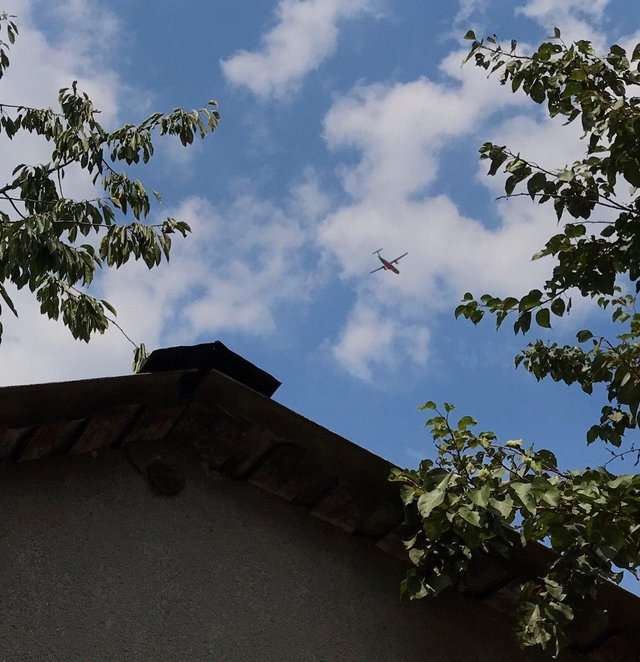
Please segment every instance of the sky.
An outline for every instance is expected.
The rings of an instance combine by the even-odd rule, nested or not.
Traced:
[[[2,9],[16,15],[20,31],[2,87],[2,103],[54,105],[58,89],[76,81],[102,111],[101,120],[108,127],[141,120],[151,112],[203,106],[212,98],[219,102],[221,125],[213,135],[185,150],[176,140],[158,138],[154,160],[134,174],[163,196],[150,221],[172,216],[189,222],[194,234],[175,243],[170,263],[149,272],[139,263],[99,275],[94,292],[116,305],[119,323],[130,337],[152,348],[220,341],[284,382],[273,398],[301,414],[404,467],[434,453],[419,405],[426,400],[449,401],[504,440],[517,438],[555,450],[563,467],[579,468],[607,458],[602,449],[586,447],[584,433],[598,418],[603,399],[557,383],[537,383],[512,361],[528,339],[513,336],[508,324],[498,333],[491,319],[477,327],[452,315],[464,292],[521,295],[542,282],[551,263],[529,259],[557,228],[553,209],[522,199],[499,202],[502,178],[488,178],[477,148],[490,139],[551,168],[560,168],[583,153],[577,128],[549,120],[542,109],[470,65],[461,66],[468,44],[461,38],[468,29],[535,47],[558,25],[566,40],[588,38],[600,49],[640,42],[640,6],[620,0],[449,0],[217,0],[162,0],[4,0]],[[4,317],[5,330],[0,353],[0,383],[7,385],[130,373],[132,347],[115,328],[87,345],[73,341],[63,326],[43,319],[27,295],[18,293],[19,319]],[[0,175],[6,178],[16,164],[47,158],[37,139],[2,141]],[[570,343],[579,329],[603,324],[588,305],[574,304],[572,315],[541,337]],[[408,251],[396,274],[370,271],[380,264],[372,253],[381,247],[388,260]],[[91,185],[77,172],[69,172],[65,186],[70,195],[91,196]]]

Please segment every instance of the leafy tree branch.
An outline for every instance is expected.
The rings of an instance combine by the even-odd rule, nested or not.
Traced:
[[[59,90],[58,109],[31,107],[12,102],[0,102],[0,137],[10,141],[26,132],[40,137],[49,147],[50,157],[42,163],[15,165],[10,181],[0,185],[0,198],[9,205],[0,211],[0,296],[12,313],[18,314],[5,286],[9,283],[18,289],[29,288],[39,302],[41,312],[51,318],[61,319],[75,338],[88,341],[94,332],[103,333],[111,323],[124,332],[114,321],[116,312],[112,305],[78,288],[90,286],[98,269],[121,266],[130,259],[142,260],[150,269],[169,257],[173,235],[186,236],[191,230],[185,222],[170,218],[151,224],[144,222],[152,210],[152,197],[160,203],[160,196],[155,192],[150,195],[141,181],[128,176],[126,166],[148,163],[154,153],[153,136],[173,135],[179,138],[183,146],[189,146],[197,136],[203,138],[218,127],[219,115],[214,100],[201,109],[187,110],[177,108],[168,113],[154,113],[137,125],[130,123],[109,132],[96,120],[99,113],[86,93],[81,92],[74,81],[70,87]],[[102,189],[106,195],[86,200],[75,200],[64,195],[62,182],[70,165],[82,170],[92,185]],[[4,12],[0,14],[0,81],[10,64],[8,52],[19,33],[13,17]],[[97,235],[97,247],[81,241],[90,235]]]
[[[557,655],[571,638],[572,623],[597,610],[597,593],[605,582],[620,582],[623,570],[638,576],[640,565],[640,475],[615,475],[607,469],[613,460],[640,462],[640,447],[637,438],[640,403],[640,317],[635,304],[640,287],[640,96],[635,96],[640,80],[640,43],[630,55],[617,44],[601,57],[586,39],[565,45],[557,28],[553,36],[530,54],[519,54],[515,40],[505,50],[494,36],[479,40],[471,30],[465,37],[472,42],[467,59],[541,106],[545,104],[549,117],[563,117],[566,123],[581,121],[585,157],[555,170],[538,165],[510,148],[487,142],[480,149],[480,158],[489,162],[489,176],[505,173],[504,197],[527,196],[535,203],[552,206],[560,228],[531,259],[550,258],[550,272],[543,284],[525,294],[503,297],[466,293],[454,313],[477,324],[487,315],[493,315],[499,328],[508,317],[513,320],[513,333],[530,334],[533,326],[549,330],[554,319],[569,316],[574,298],[584,298],[611,314],[611,323],[620,330],[614,337],[587,329],[577,330],[575,345],[533,339],[515,358],[515,362],[539,380],[547,378],[570,385],[577,384],[586,395],[607,394],[599,421],[586,426],[586,443],[604,443],[612,458],[601,467],[570,471],[560,469],[552,451],[525,446],[520,439],[499,443],[493,432],[472,433],[475,421],[466,415],[453,424],[450,403],[442,413],[432,401],[422,407],[433,412],[427,423],[436,446],[436,460],[424,460],[417,470],[394,469],[390,479],[399,483],[405,508],[406,544],[413,566],[402,587],[412,599],[433,596],[450,586],[464,588],[476,559],[491,553],[511,560],[519,549],[536,542],[549,546],[553,552],[547,564],[527,577],[514,598],[515,632],[522,646],[540,646]],[[595,210],[603,208],[615,214],[611,220],[592,219]]]
[[[417,470],[393,470],[390,480],[399,483],[405,510],[406,544],[413,565],[401,587],[413,599],[435,596],[451,585],[463,591],[472,575],[475,561],[487,555],[497,555],[509,560],[517,550],[534,542],[547,543],[559,553],[542,574],[529,576],[514,597],[515,629],[520,643],[525,646],[539,645],[557,655],[565,643],[572,621],[585,610],[594,609],[598,585],[608,581],[620,581],[622,568],[636,574],[640,563],[640,525],[637,518],[640,505],[640,475],[615,476],[604,467],[567,472],[560,469],[553,452],[524,446],[522,440],[512,440],[500,445],[492,432],[472,433],[477,421],[466,415],[454,423],[449,419],[454,407],[446,402],[444,414],[431,401],[421,408],[435,412],[427,422],[437,447],[437,460],[424,460]]]

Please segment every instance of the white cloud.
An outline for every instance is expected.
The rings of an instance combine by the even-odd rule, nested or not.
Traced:
[[[154,160],[162,169],[163,173],[171,177],[175,181],[187,181],[192,178],[197,168],[198,160],[204,152],[204,145],[203,141],[198,140],[189,145],[186,149],[178,136],[166,135],[154,145]]]
[[[274,311],[279,302],[305,299],[305,278],[300,252],[306,240],[304,230],[297,221],[269,203],[258,201],[249,196],[241,196],[215,225],[210,225],[206,216],[197,219],[195,241],[185,245],[191,251],[197,250],[197,245],[204,240],[209,247],[206,264],[200,255],[201,274],[193,274],[202,290],[202,295],[185,307],[184,314],[192,334],[215,333],[221,330],[240,330],[252,335],[263,335],[275,329]],[[180,272],[187,271],[187,263],[175,265],[175,269]],[[178,260],[184,260],[185,256],[178,254]]]
[[[337,261],[342,278],[351,284],[357,294],[353,310],[333,347],[333,355],[349,373],[368,380],[376,367],[392,365],[399,355],[425,361],[429,328],[438,314],[451,311],[465,290],[503,294],[524,293],[541,282],[549,265],[529,258],[557,228],[554,210],[532,204],[527,198],[498,203],[493,226],[461,212],[454,199],[438,191],[445,148],[463,145],[481,129],[478,144],[493,134],[501,144],[513,140],[515,150],[532,148],[532,157],[561,164],[576,157],[573,130],[515,114],[505,121],[507,109],[516,114],[525,102],[473,67],[460,68],[462,53],[453,54],[444,62],[441,70],[450,76],[442,83],[424,79],[391,85],[360,86],[335,102],[325,119],[326,142],[335,150],[346,148],[358,152],[356,164],[339,166],[337,173],[341,185],[351,200],[328,213],[318,231],[318,244]],[[374,263],[370,253],[381,246],[387,259],[408,251],[409,255],[400,263],[400,276],[384,272],[368,274]],[[461,191],[478,183],[460,180],[460,200],[467,196]],[[491,125],[491,117],[500,110],[500,125]]]
[[[253,93],[262,98],[283,98],[293,91],[307,74],[315,69],[335,51],[340,21],[374,11],[378,4],[379,0],[280,0],[276,10],[277,24],[263,36],[261,49],[256,51],[241,50],[221,62],[222,71],[228,80],[235,84],[248,87]]]
[[[606,47],[605,36],[601,31],[601,22],[605,9],[611,0],[563,0],[559,2],[555,0],[530,0],[517,11],[537,22],[549,32],[555,27],[560,28],[564,40],[568,42],[583,39],[591,40],[597,50]]]
[[[0,356],[0,385],[8,385],[66,380],[71,379],[90,378],[130,372],[133,348],[114,327],[102,336],[95,336],[89,344],[74,340],[66,327],[41,315],[32,295],[25,291],[12,295],[20,314],[17,319],[3,307],[2,319],[4,328]]]
[[[103,67],[104,62],[112,61],[114,56],[118,53],[122,28],[121,22],[115,14],[95,0],[66,0],[62,4],[43,0],[34,0],[34,7],[54,31],[55,39],[54,45],[74,59],[81,53],[83,57],[78,68],[92,76]]]
[[[215,339],[219,333],[234,332],[256,337],[268,336],[276,330],[278,312],[295,303],[296,308],[303,307],[319,283],[313,264],[302,250],[309,243],[313,219],[326,205],[310,174],[294,189],[286,209],[282,209],[267,201],[259,201],[247,193],[240,195],[228,207],[214,207],[204,198],[190,198],[163,213],[187,221],[194,231],[187,239],[175,238],[169,262],[149,271],[142,262],[127,263],[121,269],[104,271],[97,280],[95,294],[110,301],[118,310],[117,321],[136,343],[143,342],[151,349],[159,346]],[[29,295],[21,292],[17,298],[21,319],[5,318],[5,333],[0,361],[0,383],[19,383],[127,373],[131,362],[132,346],[114,327],[104,337],[96,336],[88,346],[74,341],[62,325],[43,318]]]
[[[8,3],[7,12],[17,15],[19,35],[9,52],[11,64],[2,79],[2,102],[37,107],[56,107],[59,88],[70,87],[74,80],[78,80],[78,88],[87,93],[101,113],[100,121],[108,126],[117,121],[119,102],[123,89],[120,80],[102,61],[92,70],[88,63],[92,60],[90,45],[79,40],[77,50],[73,49],[68,42],[61,41],[55,45],[46,39],[44,35],[33,27],[31,13],[36,4],[24,1]],[[2,182],[9,181],[14,167],[19,163],[45,163],[51,155],[51,148],[43,138],[21,132],[10,141],[4,139],[0,156],[0,178]],[[78,171],[70,169],[64,181],[64,193],[88,198],[94,189],[89,177],[82,177]],[[95,10],[94,20],[101,22],[102,11]],[[76,12],[83,3],[75,1]]]
[[[406,360],[415,365],[424,365],[427,359],[429,344],[429,330],[424,326],[407,324],[388,315],[373,302],[369,305],[360,300],[352,312],[338,341],[332,349],[333,355],[348,372],[357,378],[368,381],[373,377],[372,369],[391,369],[401,360]]]
[[[16,99],[18,103],[33,106],[56,105],[58,90],[62,87],[70,87],[74,80],[78,80],[78,88],[87,93],[101,113],[100,121],[108,124],[116,119],[116,111],[121,90],[121,83],[114,71],[110,69],[94,43],[95,39],[81,38],[80,30],[63,30],[55,44],[34,27],[32,15],[39,6],[39,1],[15,0],[6,0],[2,9],[17,16],[19,35],[9,53],[11,64],[2,80],[4,102],[8,99]],[[107,42],[115,37],[117,23],[110,12],[95,6],[86,0],[75,0],[69,17],[75,21],[82,8],[85,13],[90,12],[92,22],[104,29],[102,35]],[[67,33],[69,41],[62,37]]]
[[[202,198],[191,198],[157,213],[187,220],[195,233],[185,240],[176,237],[170,263],[150,271],[141,263],[129,263],[118,271],[108,270],[97,277],[93,292],[115,304],[119,314],[117,320],[133,340],[154,347],[167,343],[181,343],[231,330],[252,335],[266,335],[276,328],[278,311],[293,301],[302,306],[316,285],[315,268],[302,259],[302,249],[308,242],[314,221],[327,210],[327,202],[310,170],[295,184],[284,207],[253,197],[250,191],[236,191],[233,202],[215,208]],[[8,8],[20,16],[20,37],[11,53],[12,64],[2,81],[4,100],[35,105],[55,104],[58,88],[75,80],[95,98],[107,122],[118,121],[124,87],[106,61],[90,67],[85,58],[88,41],[79,38],[77,52],[65,37],[77,21],[93,18],[99,25],[114,26],[108,13],[101,18],[92,3],[74,0],[67,28],[62,28],[55,44],[34,28],[30,19],[31,2]],[[22,291],[15,296],[20,318],[3,315],[5,331],[0,359],[0,383],[20,383],[121,373],[129,371],[132,347],[114,327],[104,337],[96,336],[89,345],[74,341],[66,328],[41,316],[32,295]],[[30,136],[3,143],[0,172],[7,177],[18,161],[39,162],[50,154],[44,143]],[[82,197],[92,196],[94,189],[75,172],[64,179],[65,194]]]
[[[227,207],[214,207],[203,198],[191,198],[164,213],[188,222],[194,232],[186,239],[176,239],[172,248],[171,261],[151,271],[139,264],[126,265],[122,270],[105,273],[102,282],[101,293],[118,308],[119,318],[132,334],[150,344],[179,342],[200,337],[212,338],[224,331],[240,332],[250,336],[265,336],[277,329],[277,312],[289,304],[303,305],[316,284],[313,265],[302,252],[310,239],[310,224],[304,213],[315,214],[324,207],[319,193],[310,181],[304,180],[294,192],[286,207],[280,208],[268,201],[258,200],[249,193],[241,194]]]
[[[465,290],[502,295],[523,293],[542,282],[550,268],[545,261],[531,262],[530,258],[557,229],[557,221],[550,205],[538,206],[526,198],[497,202],[492,222],[460,213],[455,197],[439,194],[438,185],[446,147],[463,144],[472,135],[479,135],[478,143],[490,139],[548,168],[558,168],[585,155],[578,124],[567,127],[553,121],[521,95],[513,95],[470,65],[460,68],[463,52],[454,52],[442,62],[441,71],[448,77],[443,83],[423,78],[393,85],[359,86],[333,104],[325,119],[325,137],[330,148],[356,150],[358,161],[337,167],[339,183],[352,200],[328,213],[319,231],[318,242],[338,263],[343,278],[354,286],[357,296],[353,311],[333,347],[333,355],[349,373],[368,380],[376,367],[391,365],[403,352],[403,329],[428,329],[441,311],[451,311]],[[600,28],[608,0],[555,2],[551,0],[531,0],[518,11],[550,30],[558,24],[567,40],[585,38],[603,49],[606,39]],[[382,246],[388,258],[410,251],[401,264],[399,277],[387,273],[368,275],[372,251]],[[503,192],[504,176],[486,177],[487,163],[481,162],[476,182],[496,197]],[[466,19],[484,7],[484,2],[461,0],[457,21]],[[473,184],[460,181],[461,189]],[[579,304],[575,313],[584,314]]]
[[[16,16],[19,34],[9,53],[11,64],[2,79],[2,102],[44,107],[56,105],[59,87],[69,87],[75,79],[80,89],[87,92],[101,112],[100,120],[107,125],[117,122],[124,85],[88,36],[89,25],[82,25],[86,19],[109,44],[119,26],[110,12],[84,0],[77,0],[65,5],[46,5],[38,0],[5,0],[2,9]],[[74,341],[66,328],[41,316],[31,294],[23,291],[16,294],[15,300],[20,316],[17,320],[4,307],[2,318],[4,330],[0,362],[0,383],[6,384],[100,375],[114,372],[126,372],[130,366],[131,347],[116,330],[96,339],[90,346]],[[49,159],[51,152],[50,146],[36,136],[19,134],[10,142],[3,137],[0,155],[0,182],[10,181],[12,169],[19,163],[40,163]],[[70,169],[63,182],[65,195],[83,198],[93,196],[94,188],[89,179],[80,175],[78,170]],[[36,11],[54,14],[60,10],[60,31],[53,43],[34,27],[33,17]],[[65,24],[64,16],[71,22]]]
[[[565,0],[561,3],[551,0],[530,0],[519,11],[531,18],[542,21],[547,21],[552,20],[554,16],[569,15],[581,15],[596,20],[600,20],[610,0]]]
[[[488,0],[459,0],[459,8],[454,20],[454,24],[461,24],[469,22],[474,15],[485,11],[488,6]]]
[[[213,206],[203,198],[191,198],[164,212],[191,222],[195,234],[186,240],[176,239],[171,263],[150,272],[140,263],[101,276],[98,292],[118,307],[119,321],[133,339],[154,346],[209,338],[224,330],[264,336],[277,329],[279,312],[310,301],[315,288],[322,286],[327,263],[337,264],[339,275],[355,293],[355,305],[329,351],[352,375],[365,380],[407,361],[421,366],[429,359],[430,325],[443,310],[449,313],[464,290],[502,292],[524,291],[540,281],[545,266],[528,260],[555,228],[554,212],[520,199],[498,204],[493,224],[484,224],[477,214],[461,211],[455,194],[443,195],[439,188],[445,150],[492,137],[543,163],[557,166],[576,157],[573,129],[519,114],[531,105],[471,65],[459,67],[465,52],[457,51],[444,60],[440,82],[424,78],[397,84],[360,85],[334,103],[325,118],[325,141],[335,154],[349,153],[335,175],[347,202],[338,206],[323,193],[312,170],[305,174],[282,205],[239,191],[231,204]],[[340,21],[374,9],[370,0],[282,0],[276,25],[264,38],[261,51],[238,53],[222,64],[230,81],[247,86],[260,96],[283,96],[334,50]],[[3,317],[7,329],[0,358],[0,381],[7,383],[120,373],[128,369],[131,348],[116,330],[86,346],[74,342],[64,327],[45,321],[21,293],[19,322]],[[121,113],[124,86],[108,63],[85,57],[91,41],[82,36],[77,52],[63,32],[54,45],[29,24],[30,2],[13,2],[24,20],[2,91],[24,103],[51,104],[59,87],[77,79],[104,111],[102,118],[114,123]],[[37,143],[3,144],[0,173],[20,160],[39,160],[43,152]],[[400,265],[400,277],[385,272],[369,275],[376,262],[370,252],[382,246],[388,258],[410,251]],[[70,28],[92,18],[97,6],[85,0],[73,0]],[[524,9],[535,21],[555,21],[554,4],[530,1]],[[584,9],[578,19],[596,23],[599,13]],[[102,23],[107,31],[119,27],[106,12]],[[86,191],[72,176],[67,185],[79,195]],[[569,19],[585,4],[570,1]],[[483,179],[494,195],[498,179]],[[314,247],[324,252],[320,264],[312,256]],[[478,182],[459,180],[461,190]],[[500,112],[499,124],[492,124],[495,112]]]

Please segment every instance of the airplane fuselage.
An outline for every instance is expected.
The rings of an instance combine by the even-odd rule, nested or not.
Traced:
[[[373,253],[377,254],[378,258],[382,265],[371,271],[370,273],[374,273],[381,270],[387,270],[391,271],[396,274],[400,273],[398,269],[394,266],[397,262],[408,254],[406,252],[402,255],[390,261],[383,258],[380,254],[381,248]]]
[[[395,273],[399,275],[399,270],[389,262],[383,258],[378,255],[379,260],[380,260],[383,265],[384,269],[390,270]]]

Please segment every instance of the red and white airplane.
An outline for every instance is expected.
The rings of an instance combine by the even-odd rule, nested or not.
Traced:
[[[382,265],[369,273],[374,273],[380,270],[390,270],[396,274],[400,273],[398,269],[393,265],[398,263],[400,259],[404,257],[408,254],[407,252],[395,259],[390,261],[388,261],[379,254],[384,249],[379,249],[371,254],[377,255]]]

